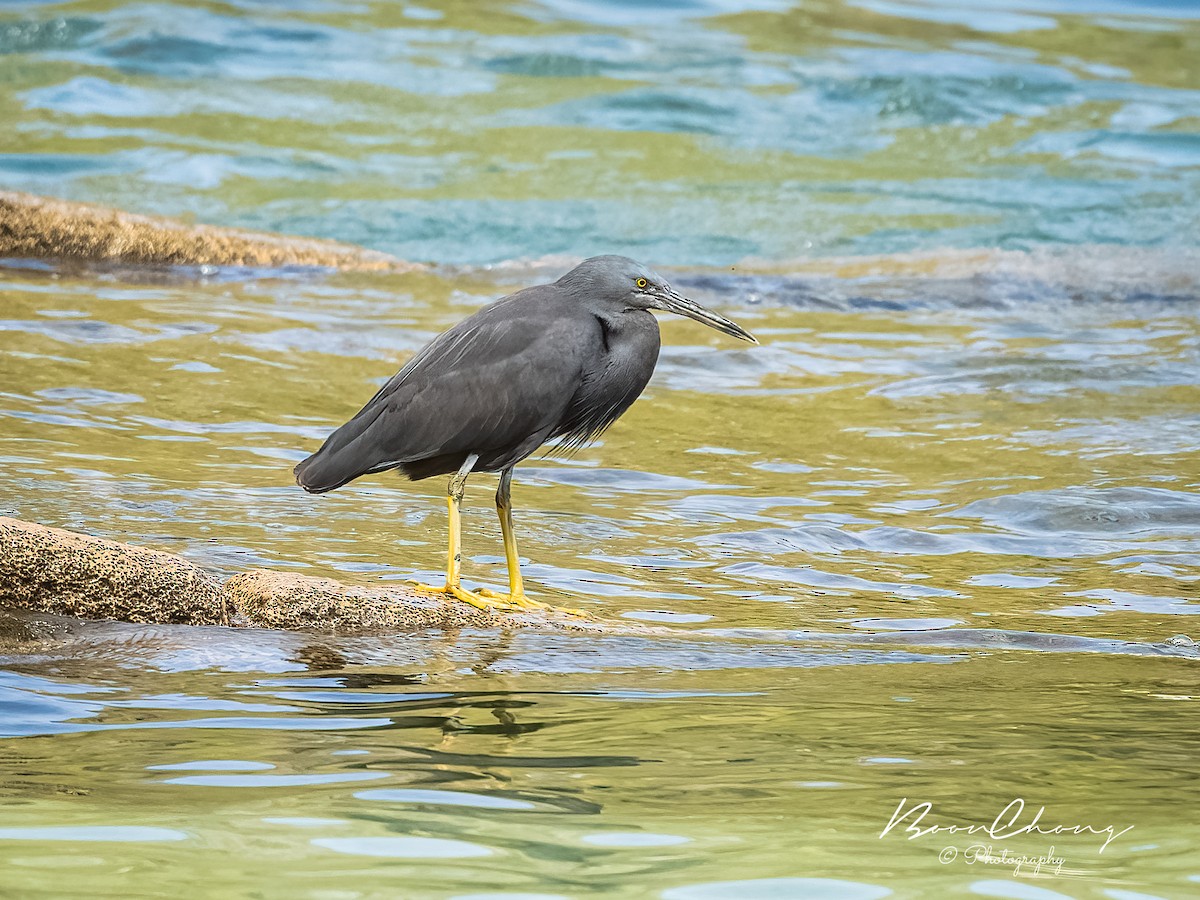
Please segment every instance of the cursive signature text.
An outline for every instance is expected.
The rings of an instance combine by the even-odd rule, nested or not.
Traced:
[[[1013,799],[990,823],[960,824],[923,824],[925,819],[933,810],[932,803],[925,801],[908,806],[908,798],[902,798],[891,818],[880,834],[882,838],[901,825],[909,840],[933,834],[987,834],[996,841],[1025,834],[1055,835],[1064,834],[1091,834],[1106,837],[1097,852],[1102,853],[1113,840],[1133,829],[1133,825],[1118,829],[1112,825],[1100,827],[1092,825],[1049,825],[1042,822],[1046,807],[1039,807],[1028,822],[1021,822],[1025,809],[1025,801],[1020,798]]]

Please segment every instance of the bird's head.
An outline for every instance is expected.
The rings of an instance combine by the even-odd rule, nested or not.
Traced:
[[[606,254],[585,260],[561,278],[558,283],[579,296],[594,300],[618,303],[627,308],[664,310],[686,316],[734,337],[757,344],[757,340],[740,326],[676,292],[665,279],[645,266],[627,257]]]

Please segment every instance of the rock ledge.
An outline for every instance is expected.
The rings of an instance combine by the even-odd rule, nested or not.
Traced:
[[[482,611],[457,601],[449,601],[404,587],[348,586],[329,579],[258,569],[233,576],[225,583],[178,555],[0,516],[0,607],[86,618],[141,623],[254,626],[277,629],[356,631],[423,631],[464,627],[499,628],[536,627],[578,631],[605,631],[605,627],[595,620],[554,612],[507,613]]]
[[[193,225],[163,217],[140,215],[110,208],[21,193],[0,191],[0,258],[54,259],[127,266],[222,266],[272,268],[291,266],[380,271],[407,271],[422,267],[383,253],[332,241],[204,225]]]

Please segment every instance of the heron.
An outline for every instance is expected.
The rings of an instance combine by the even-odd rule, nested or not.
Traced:
[[[742,327],[676,292],[658,273],[627,257],[610,255],[586,259],[554,282],[526,288],[487,305],[432,340],[383,385],[355,416],[335,430],[317,451],[294,467],[298,484],[310,493],[327,493],[364,475],[397,469],[412,481],[448,474],[448,548],[445,586],[415,585],[421,590],[454,598],[482,610],[550,609],[525,594],[512,519],[511,486],[514,467],[549,440],[566,450],[578,449],[599,436],[629,408],[649,382],[660,352],[660,332],[652,309],[678,313],[752,344],[758,341]],[[468,476],[475,472],[500,473],[495,499],[508,571],[508,593],[464,588],[461,576],[461,506]]]

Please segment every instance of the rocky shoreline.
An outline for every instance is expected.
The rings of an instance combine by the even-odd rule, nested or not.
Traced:
[[[133,267],[190,266],[271,268],[308,267],[344,270],[401,272],[424,268],[381,252],[333,241],[186,223],[163,217],[140,215],[112,208],[14,192],[0,191],[0,259],[43,259]]]

